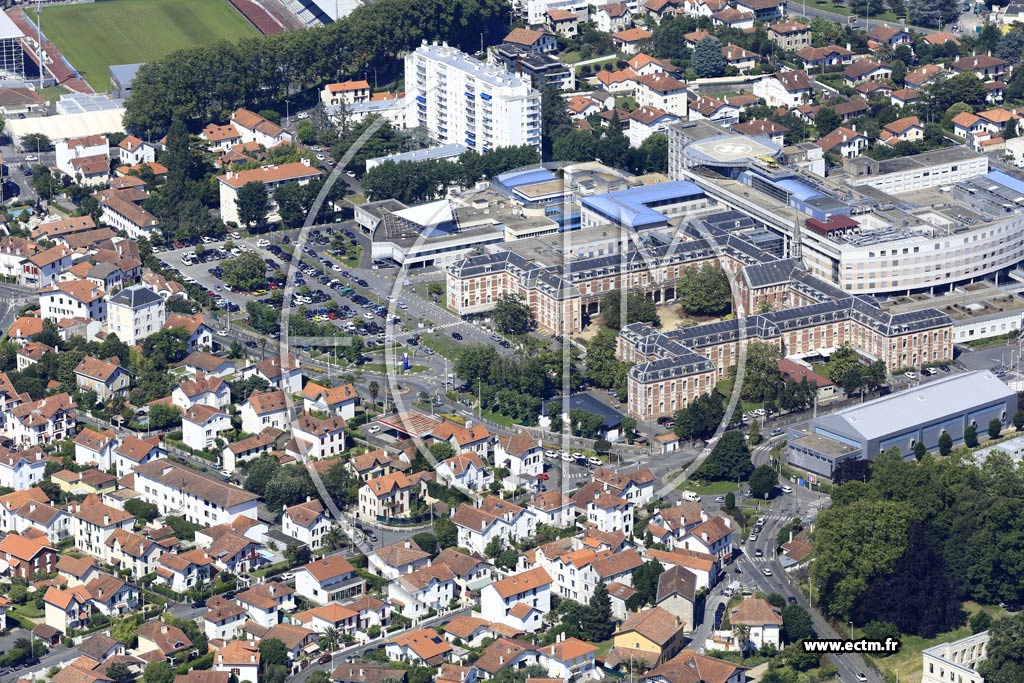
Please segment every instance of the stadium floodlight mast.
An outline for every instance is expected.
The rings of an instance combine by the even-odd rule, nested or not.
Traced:
[[[37,51],[39,74],[39,85],[41,91],[44,87],[44,65],[42,47],[41,18],[41,0],[36,0],[36,15],[37,37]]]

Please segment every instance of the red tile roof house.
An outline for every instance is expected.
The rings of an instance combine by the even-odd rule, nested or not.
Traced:
[[[30,581],[36,573],[54,573],[58,558],[56,549],[50,545],[46,539],[32,539],[12,533],[0,540],[0,573],[10,578],[22,578]]]
[[[842,389],[829,379],[800,364],[788,359],[779,359],[776,364],[784,379],[792,379],[801,382],[805,379],[813,384],[816,388],[818,401],[822,403],[841,398],[843,394]]]

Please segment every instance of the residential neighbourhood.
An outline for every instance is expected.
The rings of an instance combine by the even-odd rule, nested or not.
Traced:
[[[0,611],[0,683],[671,683],[1017,683],[1024,616],[1024,568],[1019,561],[1024,483],[1024,220],[1024,6],[975,3],[787,3],[782,0],[646,0],[591,4],[570,0],[179,0],[7,3],[0,20]]]

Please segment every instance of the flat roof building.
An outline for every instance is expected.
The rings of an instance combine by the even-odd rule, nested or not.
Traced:
[[[897,447],[903,457],[910,457],[919,442],[930,451],[937,451],[940,436],[947,432],[955,444],[962,442],[968,425],[972,425],[980,432],[984,432],[991,420],[998,419],[1005,428],[1017,409],[1017,393],[988,370],[954,375],[931,381],[906,391],[893,394],[813,419],[806,432],[793,430],[787,459],[791,465],[830,477],[834,466],[844,459],[855,457],[872,461],[879,453]]]

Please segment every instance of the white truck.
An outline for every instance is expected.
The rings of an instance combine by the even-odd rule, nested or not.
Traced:
[[[683,491],[681,496],[684,500],[694,502],[700,502],[700,495],[695,492],[689,491]]]

